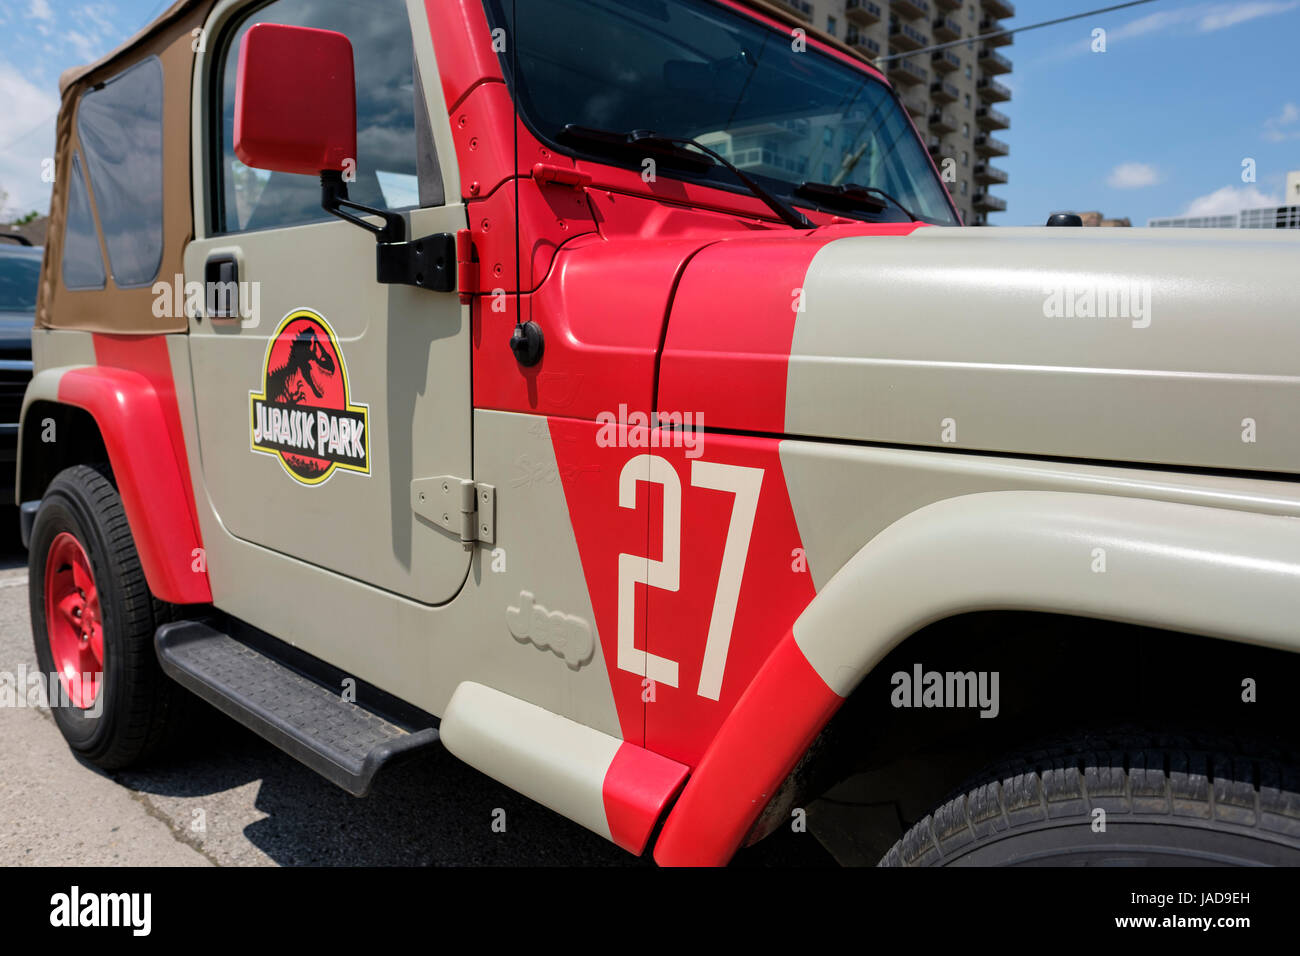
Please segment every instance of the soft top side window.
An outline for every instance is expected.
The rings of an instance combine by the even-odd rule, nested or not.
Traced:
[[[317,177],[254,169],[243,165],[233,153],[233,114],[240,42],[249,28],[257,23],[273,23],[333,30],[343,33],[353,45],[357,92],[358,155],[355,181],[348,184],[351,200],[391,211],[443,203],[440,172],[428,153],[432,139],[417,134],[417,117],[424,108],[416,74],[408,15],[403,0],[275,0],[238,21],[225,38],[218,54],[215,117],[219,124],[211,230],[214,234],[282,227],[332,220],[320,207],[320,184]],[[427,113],[419,118],[419,126],[427,126]]]
[[[161,262],[163,245],[162,69],[157,57],[149,57],[83,94],[77,109],[77,130],[115,284],[121,287],[148,285],[156,276]]]
[[[79,152],[72,155],[70,188],[68,194],[61,267],[64,286],[70,290],[97,290],[105,288],[105,270],[81,165]]]

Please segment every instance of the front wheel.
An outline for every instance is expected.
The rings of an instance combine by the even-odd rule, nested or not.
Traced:
[[[881,866],[1099,866],[1300,865],[1300,770],[1291,758],[1230,743],[1186,740],[1081,738],[1056,748],[1020,757],[969,780],[960,793],[915,824],[881,861]]]
[[[181,730],[185,691],[163,674],[153,651],[153,634],[167,607],[154,599],[147,586],[119,495],[106,468],[81,465],[63,470],[48,487],[34,522],[29,551],[29,596],[35,651],[54,719],[73,752],[102,768],[117,769],[142,761]]]

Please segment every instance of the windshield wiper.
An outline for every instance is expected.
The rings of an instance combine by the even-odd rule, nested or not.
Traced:
[[[883,189],[852,183],[837,185],[807,181],[795,188],[795,194],[829,206],[859,209],[869,212],[878,213],[885,209],[887,201],[894,204],[913,221],[921,221],[920,217],[915,214],[896,198]]]
[[[663,136],[651,130],[635,130],[625,133],[571,125],[565,125],[561,138],[622,151],[644,149],[669,155],[674,159],[706,168],[699,156],[687,147],[693,147],[729,171],[786,224],[799,229],[816,229],[817,225],[796,209],[777,198],[744,172],[715,151],[693,139]]]

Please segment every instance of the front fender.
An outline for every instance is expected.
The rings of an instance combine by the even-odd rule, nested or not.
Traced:
[[[102,438],[146,579],[155,597],[176,604],[211,603],[212,597],[205,565],[195,563],[201,552],[201,540],[192,506],[184,448],[175,444],[162,402],[152,382],[139,372],[108,366],[73,366],[42,370],[30,382],[24,401],[22,431],[28,427],[27,410],[33,402],[43,400],[78,407],[93,416]],[[19,447],[24,447],[20,432]]]
[[[664,826],[654,854],[660,864],[722,864],[728,860],[779,786],[845,697],[900,642],[928,624],[962,613],[989,610],[1039,611],[1098,618],[1300,651],[1300,522],[1292,518],[1132,498],[1050,492],[1009,491],[970,495],[939,501],[899,519],[862,548],[825,586],[773,652],[711,743]]]

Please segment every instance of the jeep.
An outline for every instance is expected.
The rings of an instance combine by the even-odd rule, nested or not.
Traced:
[[[842,863],[1300,863],[1300,783],[1294,699],[1300,684],[1300,289],[1292,279],[1300,235],[1255,231],[965,227],[902,101],[873,63],[761,0],[179,0],[122,49],[62,77],[54,196],[33,338],[35,370],[22,407],[17,481],[36,657],[69,698],[53,715],[73,752],[106,770],[139,763],[179,743],[199,698],[359,797],[387,763],[438,747],[627,850],[666,865],[719,865],[780,827],[809,828]]]

